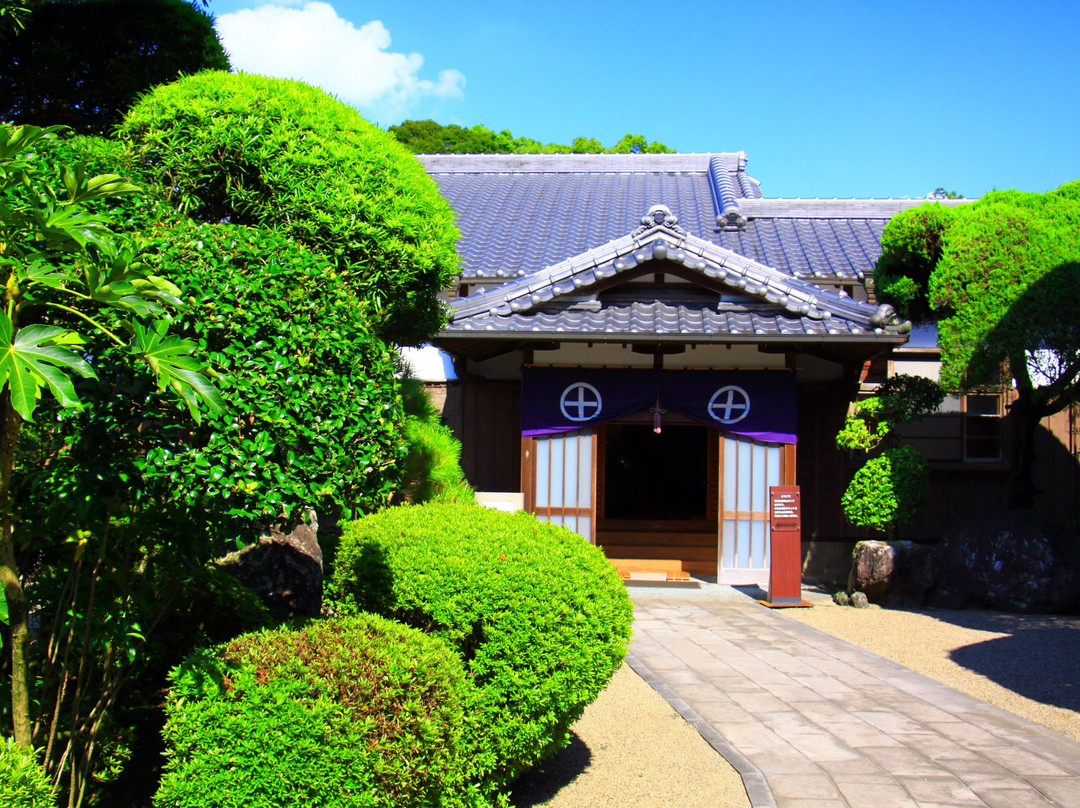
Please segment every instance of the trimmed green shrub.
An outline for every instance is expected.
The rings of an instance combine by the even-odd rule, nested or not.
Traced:
[[[202,221],[273,227],[332,258],[337,269],[326,280],[345,284],[372,307],[383,338],[403,344],[415,344],[438,329],[446,319],[436,296],[457,273],[453,213],[419,162],[390,135],[365,121],[356,111],[318,89],[299,82],[254,75],[207,71],[155,89],[130,110],[119,131],[131,157],[179,209]]]
[[[883,253],[876,265],[874,275],[875,290],[881,300],[893,304],[902,316],[922,321],[934,318],[926,293],[931,273],[942,255],[946,231],[954,215],[954,209],[937,203],[928,203],[918,207],[902,211],[891,219],[885,229],[882,238]]]
[[[268,229],[186,222],[166,229],[153,241],[153,260],[162,272],[169,272],[189,302],[176,328],[199,343],[222,378],[221,388],[229,413],[209,420],[187,452],[176,452],[173,434],[147,458],[148,473],[174,489],[181,480],[184,492],[218,500],[214,508],[247,519],[265,520],[312,506],[324,511],[380,508],[387,503],[398,482],[405,443],[400,433],[403,416],[397,390],[392,352],[372,331],[365,306],[358,306],[345,287],[328,281],[335,271],[327,259]]]
[[[569,727],[597,695],[624,658],[631,622],[631,604],[621,581],[601,551],[565,528],[541,521],[523,512],[511,514],[472,505],[429,504],[386,509],[345,526],[333,579],[338,599],[397,619],[447,640],[460,654],[473,687],[467,703],[464,741],[469,760],[469,776],[489,797],[569,741]]]
[[[464,677],[460,662],[443,641],[369,614],[313,623],[299,630],[285,629],[245,635],[215,649],[194,655],[174,672],[167,707],[166,739],[171,757],[154,802],[158,808],[330,808],[436,806],[464,805],[467,801],[460,775]]]
[[[881,384],[873,396],[856,402],[836,438],[836,444],[839,449],[868,454],[881,451],[868,460],[855,474],[841,498],[841,503],[845,516],[852,524],[881,530],[895,539],[899,525],[916,517],[923,508],[928,477],[926,465],[920,453],[910,446],[900,446],[896,426],[916,422],[937,409],[944,399],[944,392],[936,382],[925,378],[900,374]]]
[[[925,461],[919,452],[909,445],[885,450],[881,455],[871,458],[857,471],[841,499],[842,508],[847,519],[854,524],[884,531],[891,537],[895,535],[896,525],[911,521],[922,511],[929,474]]]
[[[27,749],[16,744],[13,739],[4,738],[0,746],[0,804],[8,808],[55,808],[56,804],[51,784],[45,772],[39,764],[36,753],[31,749]]]

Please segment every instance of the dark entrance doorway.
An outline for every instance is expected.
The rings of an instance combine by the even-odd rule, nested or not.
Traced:
[[[605,476],[603,518],[611,520],[704,520],[707,514],[708,442],[707,427],[688,425],[665,425],[658,435],[649,424],[608,424],[604,449]]]

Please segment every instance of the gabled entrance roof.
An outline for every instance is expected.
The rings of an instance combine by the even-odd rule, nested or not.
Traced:
[[[677,218],[664,206],[656,205],[645,216],[640,227],[622,237],[505,284],[489,288],[454,301],[447,332],[482,331],[616,334],[673,333],[688,335],[824,335],[897,333],[900,325],[891,307],[870,305],[824,289],[695,236],[680,228]],[[685,278],[717,282],[739,295],[745,295],[764,307],[761,311],[745,304],[699,308],[667,304],[660,301],[632,301],[616,306],[589,306],[581,297],[621,276],[637,274],[650,262],[668,262],[678,265]]]

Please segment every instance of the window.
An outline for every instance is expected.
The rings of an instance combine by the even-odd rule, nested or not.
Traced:
[[[960,396],[946,398],[938,411],[917,423],[899,427],[898,431],[905,441],[915,447],[932,463],[996,464],[1004,461],[1003,440],[1003,396],[999,393],[974,393]]]
[[[997,462],[1002,460],[1002,400],[999,394],[970,394],[962,397],[964,461],[969,462]]]

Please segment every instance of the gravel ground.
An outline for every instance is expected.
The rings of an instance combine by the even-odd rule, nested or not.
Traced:
[[[546,806],[553,808],[586,808],[606,806],[628,808],[749,808],[750,804],[738,773],[633,670],[624,665],[575,725],[570,746],[519,781],[512,797],[515,808]]]
[[[898,663],[1080,742],[1080,617],[999,614],[994,612],[936,610],[923,612],[883,609],[874,605],[864,610],[836,606],[817,596],[815,608],[785,610],[783,614]],[[739,776],[671,707],[625,665],[575,726],[572,746],[520,781],[513,797],[516,808],[587,808],[591,806],[620,806],[648,808],[748,808],[749,804]]]

